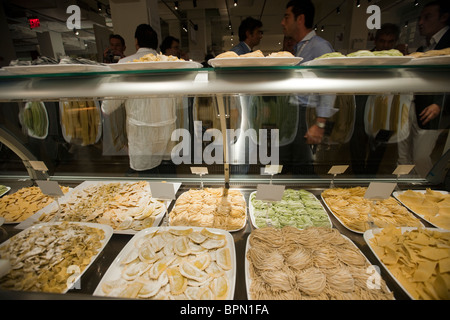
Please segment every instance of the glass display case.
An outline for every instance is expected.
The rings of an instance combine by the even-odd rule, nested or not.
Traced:
[[[450,105],[448,97],[450,85],[450,65],[383,65],[377,66],[332,66],[258,67],[78,72],[69,73],[5,74],[0,75],[0,184],[11,187],[9,194],[42,180],[56,181],[63,185],[75,187],[86,181],[140,181],[181,183],[175,198],[192,188],[220,187],[241,190],[249,207],[251,193],[261,184],[282,185],[290,189],[306,189],[317,197],[326,209],[333,227],[350,239],[373,264],[378,261],[360,233],[352,232],[332,214],[321,196],[322,192],[331,187],[366,187],[372,182],[396,182],[400,190],[423,189],[450,190],[448,180]],[[62,297],[91,297],[97,285],[114,259],[132,237],[126,234],[114,234],[98,258],[82,277],[79,288],[72,289]],[[243,229],[232,232],[236,251],[236,280],[234,299],[247,299],[245,263],[247,238],[255,228],[248,215]],[[439,115],[426,125],[422,124],[419,109],[432,104],[440,105]],[[409,299],[407,295],[383,267],[380,272],[397,299]],[[2,291],[2,298],[25,299],[48,294]],[[20,231],[15,224],[3,224],[2,242]],[[401,165],[414,165],[412,170],[398,174],[393,173]],[[349,166],[338,175],[329,172],[336,165]],[[37,170],[30,161],[42,161],[48,170]],[[280,170],[271,174],[266,171],[268,165],[281,165]],[[169,226],[168,212],[158,225]],[[208,169],[200,175],[191,169],[200,167]],[[312,130],[319,133],[319,139],[313,137]],[[319,128],[318,118],[326,120]],[[174,209],[173,200],[167,211]],[[426,220],[422,225],[431,226]]]

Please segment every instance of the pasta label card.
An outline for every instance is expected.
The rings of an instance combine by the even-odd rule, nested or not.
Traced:
[[[396,183],[387,183],[372,182],[369,186],[365,193],[364,198],[372,200],[382,200],[387,199],[390,197],[396,186]]]
[[[258,184],[257,187],[256,200],[267,201],[271,202],[272,201],[281,201],[282,199],[285,188],[285,186],[278,185],[274,185],[270,184],[271,185],[263,184]]]
[[[29,161],[30,164],[34,170],[39,171],[48,171],[48,169],[44,162],[42,161]]]
[[[160,200],[175,200],[175,191],[174,184],[170,183],[165,183],[161,182],[161,183],[154,182],[150,182],[150,187],[151,193],[153,198]]]
[[[191,168],[191,173],[194,174],[200,175],[204,175],[208,174],[208,168],[206,167],[191,167],[190,170]]]
[[[395,175],[406,175],[410,173],[415,166],[416,165],[398,165],[398,166],[394,172],[392,173]]]
[[[334,174],[332,175],[342,174],[348,169],[349,165],[339,165],[335,166],[331,166],[333,167],[329,170],[328,174]]]
[[[281,165],[266,165],[264,169],[264,174],[271,175],[273,175],[281,173],[283,166]]]
[[[37,185],[41,189],[42,193],[52,197],[59,197],[64,196],[64,194],[61,189],[58,183],[59,182],[54,181],[38,180],[40,181],[36,181]]]

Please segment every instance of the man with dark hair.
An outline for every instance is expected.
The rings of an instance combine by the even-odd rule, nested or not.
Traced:
[[[181,57],[180,44],[180,40],[172,36],[167,36],[163,41],[160,46],[161,53],[168,56],[175,56],[179,58]]]
[[[312,60],[326,53],[334,52],[334,50],[330,43],[324,39],[316,35],[316,33],[313,29],[313,25],[315,10],[314,6],[310,0],[293,0],[288,2],[284,16],[282,21],[283,31],[286,36],[291,37],[298,43],[295,49],[297,57],[302,57],[303,59],[302,63]]]
[[[249,17],[241,22],[239,29],[239,39],[240,43],[231,49],[232,52],[233,50],[236,54],[241,55],[249,53],[253,51],[253,48],[259,44],[262,38],[263,33],[261,29],[263,25],[262,22],[251,17]]]
[[[111,34],[109,37],[109,46],[106,50],[105,48],[103,59],[105,63],[114,63],[118,62],[118,60],[125,57],[124,52],[126,50],[125,41],[123,37],[118,34]]]
[[[281,23],[285,36],[292,37],[297,43],[294,48],[296,57],[303,57],[302,63],[312,60],[326,53],[335,52],[330,43],[321,37],[317,36],[313,28],[315,8],[310,0],[292,0],[287,3],[285,13]],[[306,106],[315,107],[317,116],[316,123],[309,128],[305,136],[306,142],[313,145],[320,144],[324,134],[325,124],[328,118],[332,116],[335,111],[333,109],[335,96],[297,96],[298,103],[302,106]]]
[[[135,39],[136,53],[132,55],[119,60],[119,63],[133,62],[136,59],[138,59],[146,55],[151,53],[157,55],[156,51],[158,44],[158,38],[157,34],[151,26],[147,24],[141,24],[136,28],[135,35]]]
[[[444,117],[444,103],[448,107],[446,95],[415,95],[413,112],[410,112],[410,133],[408,137],[399,144],[399,164],[415,164],[415,169],[418,174],[425,178],[432,168],[433,164],[431,159],[431,155],[433,151],[442,128],[446,129]],[[445,49],[450,47],[450,2],[447,0],[439,0],[427,3],[422,10],[419,19],[419,30],[421,35],[425,37],[425,44],[416,51],[423,52]]]
[[[381,28],[377,30],[375,37],[375,48],[371,51],[376,51],[389,50],[394,49],[399,39],[400,31],[399,27],[395,24],[390,23],[386,23],[381,26]]]
[[[450,47],[450,2],[447,0],[439,0],[437,1],[433,1],[426,4],[421,13],[419,20],[419,30],[421,35],[425,37],[425,44],[417,50],[420,52],[425,52],[431,50],[438,50]]]

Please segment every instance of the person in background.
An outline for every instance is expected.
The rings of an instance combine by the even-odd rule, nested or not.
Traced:
[[[176,118],[177,98],[166,97],[168,98],[132,98],[124,100],[120,99],[105,99],[102,104],[102,111],[104,116],[108,116],[117,111],[125,108],[126,120],[126,130],[128,141],[128,152],[130,163],[130,168],[139,172],[157,169],[161,164],[163,160],[170,159],[170,152],[172,145],[170,138],[172,133],[176,128]],[[157,55],[156,49],[158,45],[158,36],[151,26],[147,24],[141,24],[136,28],[135,37],[135,41],[137,52],[132,55],[119,60],[119,63],[133,63],[135,59],[139,59],[148,54],[152,54]]]
[[[281,23],[285,36],[290,37],[297,43],[294,48],[295,52],[295,56],[304,58],[301,63],[310,61],[327,53],[334,52],[333,48],[329,42],[317,35],[313,28],[313,24],[315,12],[315,8],[313,4],[310,0],[292,0],[287,3],[285,13]],[[316,97],[320,101],[308,101],[308,96],[298,96],[300,105],[308,105],[315,104],[317,116],[316,124],[311,126],[305,136],[308,144],[320,144],[324,135],[326,119],[330,117],[334,114],[333,108],[335,96],[326,96]]]
[[[375,37],[375,47],[371,51],[377,51],[390,50],[395,48],[399,39],[400,31],[399,27],[395,24],[391,23],[387,23],[382,25],[380,29],[377,30]]]
[[[249,53],[253,51],[253,48],[259,44],[263,36],[263,32],[261,29],[263,25],[262,22],[251,17],[248,17],[242,21],[239,27],[239,39],[240,43],[233,47],[231,50],[235,52],[236,54],[241,55]]]
[[[124,38],[118,34],[111,34],[109,38],[109,47],[104,51],[103,58],[103,62],[106,63],[117,63],[120,59],[125,57],[124,53],[126,49],[125,42]]]
[[[447,0],[439,0],[437,1],[433,1],[426,4],[421,13],[419,20],[419,29],[421,36],[425,36],[425,43],[416,51],[420,52],[424,52],[432,50],[438,50],[450,47],[450,2]]]
[[[416,172],[424,178],[432,168],[433,164],[431,158],[437,140],[441,132],[440,116],[442,112],[445,99],[445,95],[416,95],[414,98],[414,107],[410,113],[410,121],[411,125],[409,137],[399,144],[399,164],[414,164]],[[432,50],[438,50],[450,47],[450,1],[446,0],[439,0],[427,3],[422,10],[419,19],[419,29],[421,36],[424,36],[424,45],[417,50],[419,52],[426,52]]]
[[[127,57],[120,59],[118,63],[123,63],[132,62],[136,59],[139,59],[145,55],[152,53],[152,54],[157,55],[158,39],[157,34],[151,26],[147,24],[141,24],[136,28],[135,35],[135,41],[136,53]]]
[[[321,144],[325,133],[327,119],[335,113],[334,105],[336,97],[335,95],[298,95],[291,96],[290,103],[298,106],[298,124],[297,133],[292,144],[285,148],[280,148],[280,159],[286,158],[292,165],[292,172],[295,174],[314,174],[313,161],[313,153],[317,145]],[[284,35],[295,42],[294,51],[295,56],[303,58],[302,63],[312,60],[326,53],[335,52],[330,43],[317,35],[313,29],[313,24],[315,12],[315,8],[313,4],[310,0],[292,0],[287,3],[284,15],[281,23]],[[315,116],[315,122],[308,127],[306,119],[307,115],[312,110]]]
[[[161,53],[168,56],[174,56],[180,58],[181,58],[180,41],[176,38],[172,36],[167,36],[163,41],[160,46]]]
[[[283,31],[285,35],[294,39],[297,44],[295,47],[296,56],[304,58],[303,59],[302,63],[312,60],[326,53],[334,52],[333,48],[329,42],[317,35],[313,28],[313,24],[315,12],[315,8],[313,4],[310,0],[293,0],[288,2],[282,23]]]

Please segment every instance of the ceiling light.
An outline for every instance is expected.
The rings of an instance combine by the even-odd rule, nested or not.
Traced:
[[[357,0],[356,5],[358,8],[361,6],[360,0]]]
[[[418,6],[419,4],[420,3],[416,0],[414,2],[414,6]]]
[[[76,36],[80,35],[79,34],[79,30],[75,28],[74,27],[73,31]]]
[[[179,3],[180,2],[176,1],[174,3],[174,9],[177,10],[179,9]]]
[[[324,26],[321,27],[321,32],[325,31],[324,30]]]
[[[238,6],[238,1],[236,0],[234,0],[234,7]]]

